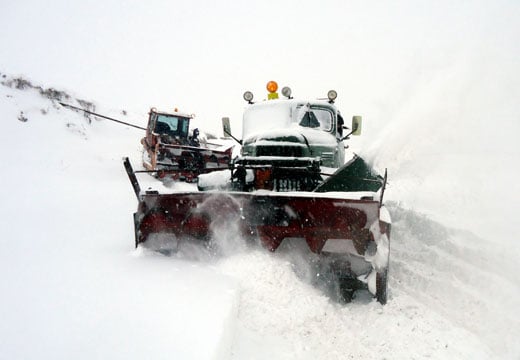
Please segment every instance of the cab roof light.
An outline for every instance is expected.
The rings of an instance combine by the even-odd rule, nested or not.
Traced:
[[[327,96],[329,100],[329,103],[334,103],[334,101],[337,97],[337,92],[334,90],[330,90],[329,92],[328,90]]]
[[[244,92],[243,96],[244,100],[248,102],[249,104],[253,104],[252,99],[253,101],[253,93],[251,91],[247,91],[245,92]]]
[[[269,81],[266,86],[267,90],[271,93],[272,93],[276,92],[278,88],[278,84],[274,81]]]
[[[269,93],[268,94],[268,100],[278,99],[278,93],[276,92],[278,89],[278,84],[274,81],[269,81],[266,87]]]
[[[286,86],[282,88],[282,95],[289,99],[293,99],[292,98],[291,96],[292,92],[290,88]]]

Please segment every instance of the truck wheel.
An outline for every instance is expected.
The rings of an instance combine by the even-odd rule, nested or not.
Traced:
[[[354,293],[358,288],[358,283],[357,279],[345,278],[343,278],[339,280],[339,291],[340,301],[344,302],[345,303],[350,303],[354,297]]]

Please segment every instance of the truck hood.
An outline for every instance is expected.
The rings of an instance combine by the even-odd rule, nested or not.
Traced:
[[[303,144],[305,147],[308,144],[312,146],[336,146],[336,139],[329,133],[319,130],[299,126],[295,125],[288,128],[271,130],[254,134],[244,139],[243,146],[260,145],[265,145],[274,144],[281,145],[285,143],[289,145]]]

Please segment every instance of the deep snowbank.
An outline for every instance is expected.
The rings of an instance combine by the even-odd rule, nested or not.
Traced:
[[[305,266],[306,251],[270,254],[247,247],[234,237],[223,234],[225,257],[216,258],[195,247],[185,248],[178,256],[166,257],[133,248],[133,227],[131,215],[135,209],[136,201],[121,163],[122,156],[129,156],[136,167],[140,161],[140,131],[81,115],[62,108],[33,90],[19,90],[0,85],[0,110],[6,127],[0,136],[5,161],[0,186],[4,202],[0,212],[4,233],[1,240],[0,267],[4,275],[0,288],[0,333],[2,358],[146,358],[213,359],[218,358],[355,359],[458,358],[516,358],[520,352],[516,339],[519,335],[520,324],[513,314],[519,306],[520,293],[514,251],[509,254],[496,246],[494,239],[478,237],[468,230],[454,230],[419,213],[391,203],[393,224],[389,304],[383,307],[363,292],[348,306],[337,305],[323,290],[311,286]],[[406,193],[413,201],[413,193],[422,183],[407,175],[421,170],[409,162],[409,172],[394,172],[389,196]],[[120,119],[122,114],[111,109],[97,110]],[[127,116],[129,122],[145,118],[145,113]],[[143,182],[154,182],[150,177],[142,177]],[[428,211],[435,213],[440,208],[433,206]],[[21,110],[27,122],[20,121]]]

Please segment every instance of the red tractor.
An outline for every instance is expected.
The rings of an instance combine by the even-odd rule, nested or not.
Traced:
[[[231,160],[233,146],[227,146],[210,143],[205,139],[199,139],[200,132],[197,128],[190,130],[190,121],[194,116],[177,112],[170,113],[158,111],[153,107],[149,113],[148,125],[146,129],[146,135],[141,141],[144,149],[143,154],[143,166],[149,171],[155,172],[158,178],[170,177],[174,180],[184,180],[188,182],[195,182],[198,175],[221,169],[227,169]]]

